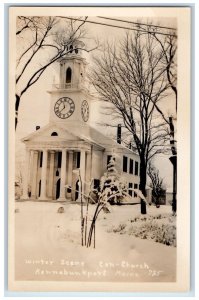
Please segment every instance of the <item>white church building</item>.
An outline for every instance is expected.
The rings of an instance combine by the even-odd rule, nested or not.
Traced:
[[[92,95],[86,87],[85,78],[86,61],[82,56],[80,50],[73,50],[71,45],[71,53],[68,54],[59,61],[60,67],[59,84],[53,84],[52,88],[49,92],[51,97],[49,123],[41,129],[38,125],[35,131],[22,139],[25,144],[26,151],[25,166],[25,170],[23,178],[23,190],[22,199],[42,200],[55,201],[76,201],[79,196],[79,177],[78,172],[80,172],[82,181],[82,192],[86,193],[89,187],[88,183],[92,180],[94,189],[99,186],[100,179],[107,170],[107,164],[114,152],[116,159],[116,167],[121,176],[128,184],[130,188],[139,188],[139,173],[140,165],[139,156],[132,150],[121,145],[120,126],[118,130],[117,142],[97,130],[90,125]],[[129,191],[132,201],[136,201],[136,194]]]

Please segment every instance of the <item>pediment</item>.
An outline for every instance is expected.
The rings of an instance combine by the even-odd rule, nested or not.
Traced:
[[[76,135],[75,135],[65,128],[54,123],[51,123],[47,125],[34,132],[22,139],[23,142],[42,142],[61,141],[79,141],[82,139]]]

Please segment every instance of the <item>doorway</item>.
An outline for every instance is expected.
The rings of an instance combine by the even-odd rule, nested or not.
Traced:
[[[59,199],[60,195],[60,177],[57,181],[56,186],[56,200]]]

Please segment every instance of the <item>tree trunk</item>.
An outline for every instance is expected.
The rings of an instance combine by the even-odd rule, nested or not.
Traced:
[[[20,96],[16,94],[15,110],[15,132],[17,127],[18,121],[18,113],[20,101]]]
[[[174,130],[174,126],[172,117],[169,117],[170,135],[170,142],[172,154],[173,155],[169,158],[173,166],[173,192],[172,209],[173,213],[176,213],[177,209],[177,196],[176,198],[177,190],[177,150],[175,144]]]
[[[146,196],[146,181],[147,167],[144,159],[141,159],[140,164],[140,184],[139,188],[144,196]],[[141,214],[145,214],[147,213],[146,208],[146,204],[141,198]]]

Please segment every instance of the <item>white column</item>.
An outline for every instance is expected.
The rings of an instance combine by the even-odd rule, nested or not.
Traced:
[[[65,191],[66,187],[65,189],[66,181],[66,149],[63,149],[62,152],[62,156],[61,171],[61,175],[60,192],[60,198],[57,200],[61,201],[65,201],[66,200],[65,197]]]
[[[82,188],[80,185],[80,191],[82,190],[82,194],[84,194],[85,188],[84,190],[85,182],[85,163],[86,157],[85,153],[86,154],[85,150],[81,150],[80,163],[80,172],[82,184]],[[79,194],[79,200],[80,198],[80,193]],[[85,199],[83,198],[82,198],[83,200]]]
[[[47,176],[46,178],[47,172],[47,155],[48,153],[46,149],[44,149],[43,152],[42,170],[41,175],[41,191],[40,198],[41,200],[45,200],[47,199],[46,194],[46,182]]]
[[[33,156],[32,160],[33,158],[32,171],[32,175],[30,179],[31,179],[31,199],[36,199],[37,178],[38,164],[38,151],[33,151]]]
[[[86,182],[90,183],[91,181],[91,173],[92,163],[91,158],[92,160],[91,152],[87,152],[86,155],[86,172],[85,179],[86,177]],[[85,190],[86,188],[86,193],[88,193],[90,188],[90,187],[87,183]]]
[[[23,199],[27,199],[29,198],[28,195],[28,182],[30,167],[30,150],[28,149],[26,149],[26,155],[24,168],[23,185],[23,194],[21,198]]]
[[[68,151],[69,154],[68,159],[68,180],[67,184],[72,187],[72,177],[73,173],[72,175],[73,169],[73,151]],[[70,197],[72,196],[72,191],[71,189],[71,193],[67,193],[67,196]]]
[[[55,151],[50,151],[50,161],[49,176],[48,192],[48,196],[51,198],[53,198],[53,189],[54,173],[54,165],[55,155]]]

